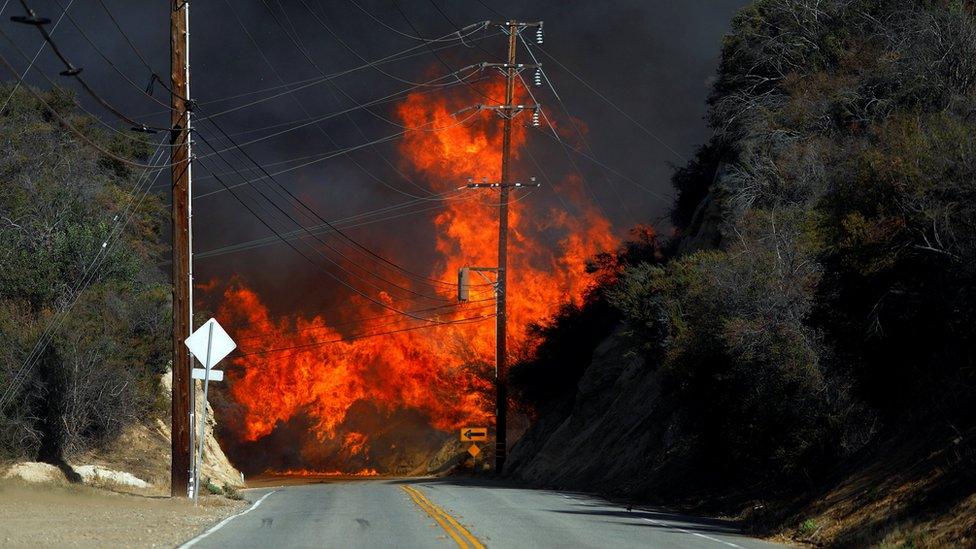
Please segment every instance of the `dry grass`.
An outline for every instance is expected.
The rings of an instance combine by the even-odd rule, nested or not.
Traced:
[[[792,517],[786,535],[793,540],[823,546],[852,547],[899,547],[918,548],[969,547],[976,546],[976,487],[973,458],[976,448],[976,431],[969,431],[936,445],[936,450],[920,441],[911,444],[902,440],[886,443],[865,461],[864,465],[832,487]]]

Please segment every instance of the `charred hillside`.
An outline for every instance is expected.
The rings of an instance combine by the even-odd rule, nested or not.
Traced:
[[[678,233],[671,241],[624,250],[596,265],[609,273],[589,299],[606,307],[581,306],[539,330],[542,350],[571,341],[578,347],[569,358],[556,352],[540,353],[513,368],[512,381],[539,418],[513,449],[507,475],[534,483],[594,490],[634,499],[709,505],[736,512],[748,507],[757,527],[787,531],[820,544],[860,545],[910,539],[918,546],[963,543],[974,522],[973,431],[976,282],[976,19],[972,3],[960,1],[758,0],[738,13],[725,43],[708,115],[715,136],[672,179],[678,195],[671,216]],[[622,318],[611,335],[583,344],[583,327]],[[540,391],[542,372],[563,372],[558,391]],[[853,508],[873,509],[872,515],[853,518]]]

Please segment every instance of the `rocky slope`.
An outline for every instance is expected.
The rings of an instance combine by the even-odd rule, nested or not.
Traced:
[[[580,381],[576,394],[545,411],[512,448],[505,473],[520,481],[555,487],[588,490],[628,497],[647,497],[652,488],[666,490],[667,471],[690,465],[677,458],[686,454],[686,442],[679,437],[679,419],[672,408],[662,399],[657,375],[638,358],[628,355],[621,327],[595,350],[592,362]]]

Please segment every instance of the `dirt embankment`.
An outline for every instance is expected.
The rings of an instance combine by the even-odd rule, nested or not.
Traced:
[[[206,496],[197,507],[185,500],[124,494],[77,484],[29,484],[23,481],[0,481],[0,547],[173,547],[193,537],[223,517],[242,510],[248,503],[217,496]]]
[[[846,463],[837,464],[834,475],[810,487],[784,491],[773,486],[722,492],[733,483],[714,467],[699,462],[692,451],[695,434],[683,426],[678,405],[667,401],[654,370],[628,354],[619,331],[600,344],[574,395],[546,410],[511,450],[505,474],[517,480],[540,486],[596,492],[614,498],[677,506],[742,518],[742,524],[757,534],[821,546],[858,547],[880,546],[931,547],[976,547],[976,430],[960,433],[950,426],[921,426],[892,433]]]

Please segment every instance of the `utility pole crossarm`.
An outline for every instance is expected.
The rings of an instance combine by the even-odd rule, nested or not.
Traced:
[[[479,183],[474,183],[472,178],[468,178],[468,184],[458,188],[458,190],[467,188],[471,189],[476,188],[499,188],[506,187],[511,189],[516,188],[541,187],[541,183],[537,182],[535,177],[529,177],[529,183],[515,182],[508,183],[492,182],[483,181]]]

